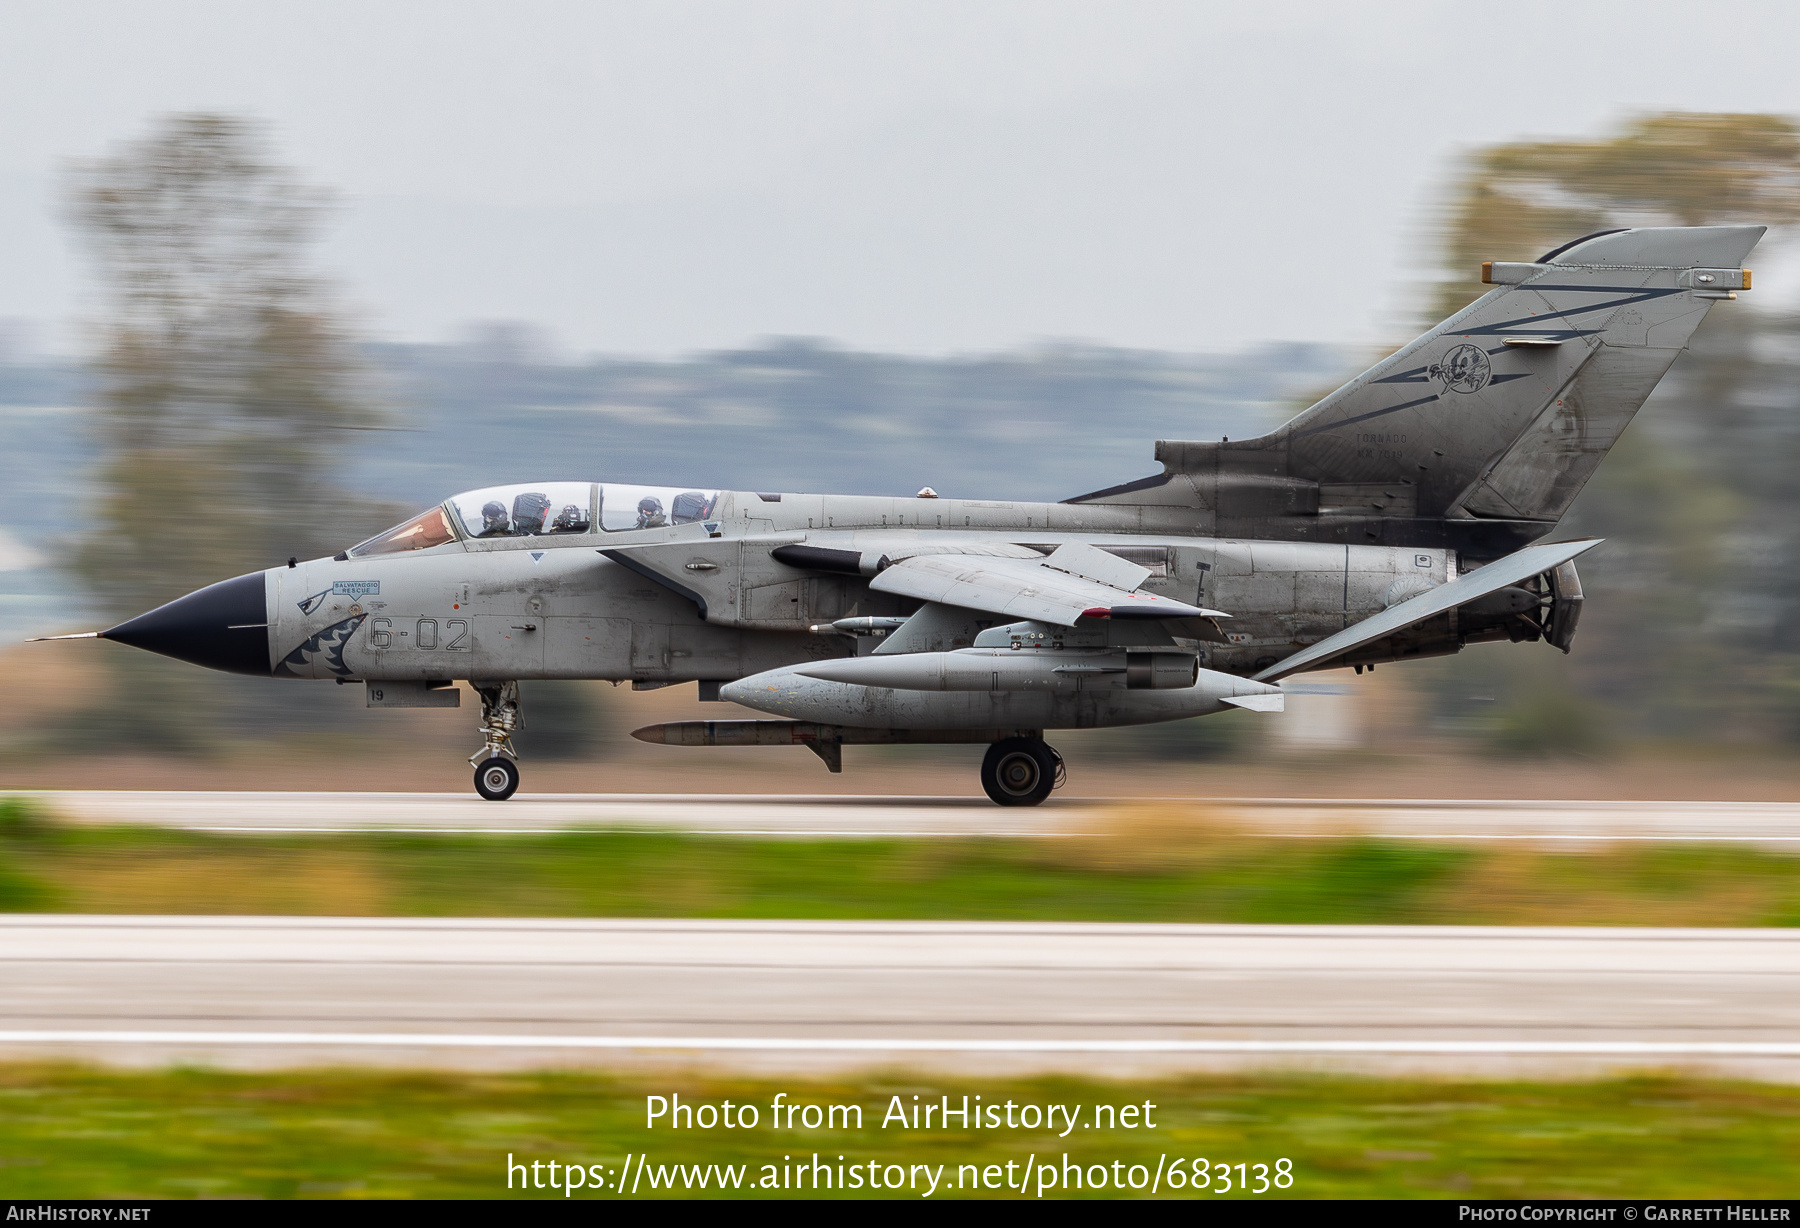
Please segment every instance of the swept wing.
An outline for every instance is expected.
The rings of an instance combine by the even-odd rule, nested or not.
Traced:
[[[1138,590],[1150,571],[1083,543],[1066,543],[1049,556],[1037,560],[948,554],[920,555],[906,558],[884,569],[869,582],[872,589],[931,602],[989,612],[1015,620],[1031,620],[1073,627],[1081,617],[1160,619],[1229,617],[1219,612],[1204,609]]]

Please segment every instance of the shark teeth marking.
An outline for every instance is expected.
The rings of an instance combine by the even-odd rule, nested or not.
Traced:
[[[274,672],[277,676],[301,678],[310,676],[315,664],[314,657],[322,652],[325,667],[331,674],[340,677],[348,677],[352,673],[344,660],[344,652],[352,635],[368,616],[364,614],[358,614],[327,627],[316,633],[293,650],[278,664]]]

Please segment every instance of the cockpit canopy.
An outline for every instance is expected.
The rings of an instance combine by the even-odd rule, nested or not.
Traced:
[[[610,533],[702,522],[713,514],[720,492],[678,488],[574,482],[556,482],[491,487],[456,495],[444,503],[348,550],[349,557],[361,557],[423,549],[460,540],[573,535],[591,533],[597,527]]]
[[[563,482],[523,486],[498,486],[460,494],[447,501],[468,538],[516,537],[589,532],[591,526],[595,487],[590,483]]]

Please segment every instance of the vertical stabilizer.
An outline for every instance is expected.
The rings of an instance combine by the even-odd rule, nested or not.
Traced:
[[[1160,441],[1156,452],[1166,471],[1159,478],[1081,497],[1080,502],[1185,504],[1201,509],[1203,526],[1226,536],[1453,545],[1490,555],[1517,548],[1545,532],[1561,517],[1715,302],[1751,285],[1742,263],[1767,228],[1736,226],[1625,229],[1587,236],[1528,263],[1484,265],[1488,294],[1266,436],[1227,443]]]

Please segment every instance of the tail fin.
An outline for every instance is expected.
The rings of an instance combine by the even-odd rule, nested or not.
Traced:
[[[1587,236],[1525,264],[1484,265],[1491,292],[1268,435],[1236,443],[1158,441],[1162,476],[1071,501],[1196,506],[1212,514],[1213,530],[1221,535],[1458,546],[1479,555],[1509,552],[1547,531],[1564,513],[1714,303],[1750,286],[1742,263],[1766,227],[1631,228]]]

